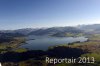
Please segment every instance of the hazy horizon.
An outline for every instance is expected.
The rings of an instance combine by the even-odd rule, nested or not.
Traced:
[[[82,24],[74,25],[62,26],[57,26],[45,27],[27,27],[21,28],[9,29],[0,29],[1,31],[4,30],[13,30],[26,29],[44,29],[56,27],[75,27],[87,25],[100,25],[100,24],[95,23],[93,24]]]
[[[54,27],[59,26],[57,27],[70,26],[84,25],[93,24],[100,24],[100,9],[99,5],[100,6],[99,2],[100,2],[99,0],[8,0],[10,1],[6,0],[0,0],[0,30],[12,30],[26,28],[38,28],[45,27],[43,28],[48,27]]]

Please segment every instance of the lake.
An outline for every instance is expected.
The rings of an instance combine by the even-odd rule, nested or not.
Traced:
[[[46,50],[49,48],[47,47],[54,46],[64,44],[72,43],[77,41],[84,42],[88,40],[88,38],[82,37],[57,37],[43,36],[36,36],[32,35],[25,38],[28,40],[19,47],[22,48],[28,48],[30,50]]]

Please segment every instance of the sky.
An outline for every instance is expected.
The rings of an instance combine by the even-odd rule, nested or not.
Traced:
[[[16,29],[25,28],[36,28],[47,27],[64,26],[73,26],[85,24],[100,24],[100,0],[0,0],[0,30]]]

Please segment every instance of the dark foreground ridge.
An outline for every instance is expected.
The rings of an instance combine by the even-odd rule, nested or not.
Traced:
[[[37,50],[33,50],[21,53],[13,52],[9,52],[2,54],[0,54],[0,62],[17,62],[30,59],[30,58],[36,60],[44,60],[45,59],[44,56],[52,57],[61,58],[69,58],[73,57],[76,58],[82,55],[83,54],[87,53],[81,49],[76,48],[64,47],[55,47],[55,48],[47,50],[48,51]]]

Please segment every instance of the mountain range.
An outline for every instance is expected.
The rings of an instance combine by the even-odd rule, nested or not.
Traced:
[[[34,35],[62,35],[67,33],[71,33],[75,34],[80,33],[89,33],[93,34],[94,33],[98,33],[99,35],[100,31],[100,24],[94,24],[92,25],[81,25],[74,27],[67,27],[69,26],[65,27],[58,27],[44,28],[33,28],[35,29],[31,28],[20,29],[14,30],[0,30],[0,37],[5,35],[10,36],[8,35],[12,36],[10,35],[15,36],[21,36]]]

